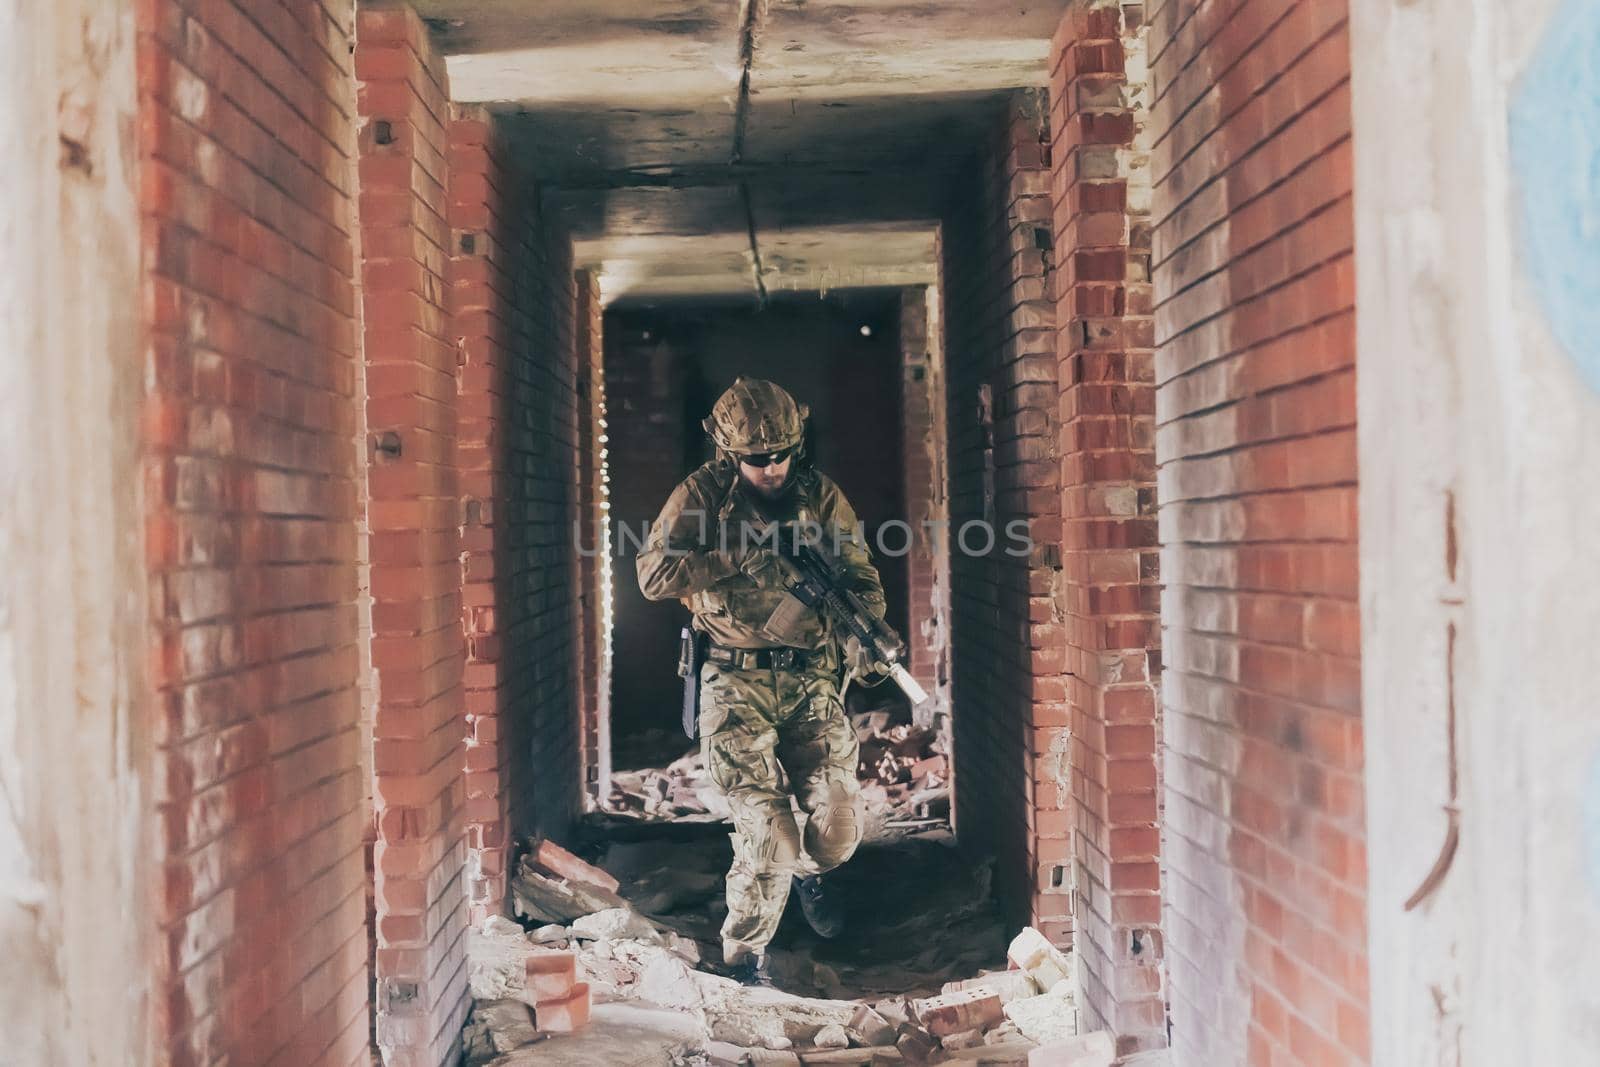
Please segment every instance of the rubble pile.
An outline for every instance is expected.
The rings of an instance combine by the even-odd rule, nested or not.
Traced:
[[[889,711],[875,711],[852,716],[860,748],[859,778],[873,836],[890,836],[939,828],[948,824],[950,802],[948,754],[944,737],[932,729],[905,724],[892,725]],[[697,749],[660,768],[612,772],[609,808],[615,815],[641,820],[716,821],[729,817],[728,806],[708,776]],[[665,752],[683,740],[663,733],[658,740]]]
[[[964,864],[950,845],[921,838],[881,842],[841,869],[840,888],[863,912],[852,937],[829,943],[810,942],[808,930],[790,928],[771,949],[775,988],[748,988],[713,971],[722,914],[721,877],[729,849],[720,827],[662,829],[653,837],[596,846],[596,865],[544,841],[522,856],[511,884],[519,921],[492,917],[469,936],[469,985],[475,1004],[466,1035],[466,1064],[502,1067],[660,1063],[677,1067],[743,1067],[753,1065],[980,1063],[1060,1067],[1108,1067],[1113,1049],[1105,1034],[1078,1036],[1069,959],[1032,928],[1007,941],[988,896],[988,866]],[[876,758],[903,760],[893,749],[911,736],[888,737]],[[898,901],[892,921],[883,916],[883,899]]]

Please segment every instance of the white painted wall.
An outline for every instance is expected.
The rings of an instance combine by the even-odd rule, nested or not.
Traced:
[[[133,5],[87,0],[0,0],[0,524],[0,1064],[140,1065],[147,1062],[146,932],[151,912],[145,897],[146,721],[141,670],[146,647],[137,442],[142,353],[138,317],[138,223],[134,184]]]
[[[1366,726],[1373,1056],[1376,1067],[1600,1064],[1600,564],[1600,336],[1569,329],[1600,302],[1600,227],[1600,101],[1591,49],[1588,82],[1562,48],[1600,32],[1597,0],[1353,0],[1364,719]],[[1460,846],[1447,857],[1453,746]],[[1539,218],[1554,219],[1551,242],[1533,239]],[[1553,126],[1529,141],[1529,114]]]

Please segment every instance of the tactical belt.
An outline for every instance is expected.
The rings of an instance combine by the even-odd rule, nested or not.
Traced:
[[[775,648],[743,649],[712,645],[707,650],[706,658],[710,662],[742,670],[765,670],[769,669],[799,671],[825,662],[824,655],[818,652],[786,647]]]

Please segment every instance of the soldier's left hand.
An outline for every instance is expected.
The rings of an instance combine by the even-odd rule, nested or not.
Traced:
[[[874,659],[871,654],[858,638],[851,634],[846,639],[844,646],[844,658],[848,669],[849,675],[867,687],[876,686],[890,676]]]

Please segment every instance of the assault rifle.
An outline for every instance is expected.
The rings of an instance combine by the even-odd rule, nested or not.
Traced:
[[[780,536],[775,554],[784,572],[786,587],[793,600],[785,600],[773,614],[766,627],[769,632],[782,633],[807,609],[816,609],[840,630],[855,637],[877,668],[895,682],[915,706],[927,700],[927,694],[902,664],[906,648],[899,635],[867,607],[847,584],[847,576],[810,541],[800,536]]]

